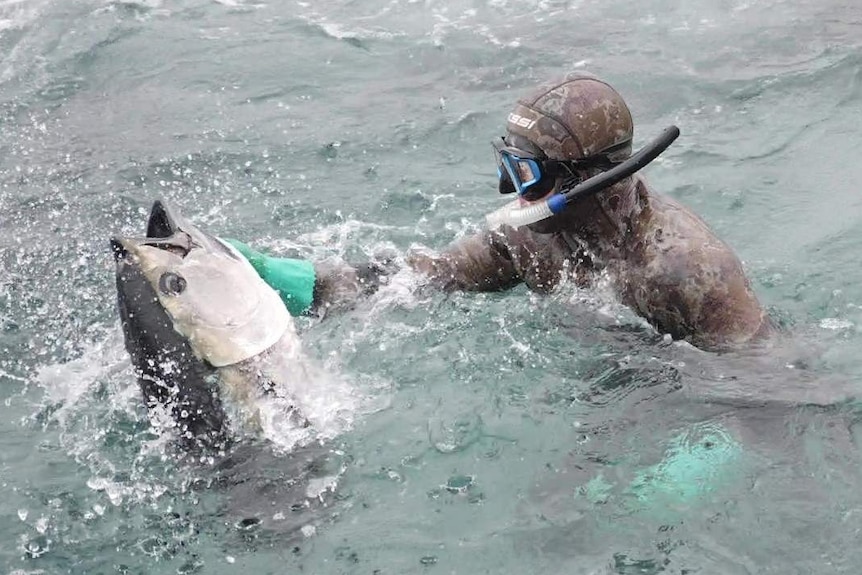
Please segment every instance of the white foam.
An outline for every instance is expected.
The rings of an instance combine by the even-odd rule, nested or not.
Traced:
[[[371,39],[384,40],[388,40],[406,35],[402,32],[396,32],[380,29],[371,29],[359,26],[344,24],[330,20],[316,12],[310,14],[299,16],[311,25],[317,27],[328,36],[336,39],[347,40],[367,40]]]
[[[306,489],[306,496],[310,499],[320,499],[322,502],[324,495],[328,492],[334,492],[338,483],[339,477],[337,474],[328,476],[313,478],[310,480]]]
[[[304,245],[308,247],[317,246],[324,246],[328,253],[334,252],[338,255],[343,255],[348,247],[354,244],[356,237],[371,233],[376,234],[380,232],[390,233],[400,228],[348,218],[343,221],[321,227],[314,231],[298,235],[293,241],[287,240],[279,240],[274,243],[274,247],[279,250]]]
[[[48,0],[0,0],[0,40],[9,31],[26,29],[40,17],[43,5],[48,4]],[[16,75],[19,61],[28,59],[26,41],[19,41],[6,54],[0,54],[0,84],[7,82]]]
[[[41,7],[46,2],[30,0],[0,0],[0,32],[10,29],[17,29],[25,27],[38,17]]]
[[[219,369],[225,408],[234,431],[239,434],[258,434],[272,442],[278,451],[288,451],[311,442],[325,442],[341,434],[351,426],[358,404],[355,391],[348,381],[340,376],[324,369],[313,360],[305,356],[301,347],[292,341],[285,341],[284,345],[276,344],[269,352],[240,364]],[[264,386],[269,388],[270,392],[264,392]]]
[[[105,339],[93,343],[80,357],[64,363],[43,366],[37,369],[35,381],[45,390],[48,402],[62,404],[60,408],[52,416],[63,426],[69,413],[73,411],[80,399],[104,377],[129,369],[130,362],[123,347],[119,327],[108,332]],[[138,386],[130,386],[136,391]]]
[[[838,318],[824,318],[819,322],[819,326],[823,329],[834,330],[839,330],[848,329],[854,327],[853,323],[847,320],[843,320]]]

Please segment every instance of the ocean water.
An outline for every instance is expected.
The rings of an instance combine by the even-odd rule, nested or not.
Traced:
[[[410,0],[210,1],[0,0],[0,574],[106,573],[858,573],[862,562],[862,415],[855,400],[862,392],[862,197],[859,193],[862,101],[862,5],[852,0]],[[202,228],[284,255],[361,261],[384,254],[399,260],[412,245],[438,248],[480,227],[484,214],[501,205],[489,141],[502,133],[508,108],[537,82],[573,69],[589,70],[609,79],[628,101],[636,122],[636,146],[676,123],[683,136],[644,172],[655,188],[694,208],[740,255],[760,298],[787,332],[771,349],[719,356],[667,341],[601,290],[566,288],[543,298],[520,288],[504,294],[441,294],[421,288],[406,270],[355,309],[298,323],[308,355],[350,387],[351,425],[328,440],[287,454],[260,443],[223,461],[199,460],[172,451],[169,436],[147,419],[123,344],[115,306],[110,235],[141,233],[153,199],[168,198]]]

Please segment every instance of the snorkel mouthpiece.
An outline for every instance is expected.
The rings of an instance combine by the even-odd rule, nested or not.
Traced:
[[[492,229],[504,224],[516,228],[524,226],[550,217],[563,211],[567,204],[564,194],[555,194],[550,199],[521,206],[520,200],[514,200],[486,216],[487,225]]]
[[[491,213],[486,216],[486,223],[492,229],[504,224],[516,228],[540,221],[563,211],[567,205],[578,199],[594,194],[618,182],[640,170],[651,162],[670,146],[680,134],[679,128],[672,125],[667,128],[656,138],[626,160],[617,165],[586,180],[567,190],[555,194],[543,201],[522,205],[516,200]]]

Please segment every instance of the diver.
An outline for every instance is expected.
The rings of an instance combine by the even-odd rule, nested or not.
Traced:
[[[670,197],[655,193],[637,171],[661,153],[679,133],[674,126],[638,153],[632,154],[633,120],[625,101],[613,87],[594,75],[578,71],[542,85],[519,101],[508,116],[506,135],[493,142],[499,176],[499,192],[516,194],[518,200],[490,215],[487,230],[459,240],[437,254],[414,250],[407,255],[407,264],[442,290],[499,291],[524,283],[532,290],[546,294],[566,280],[586,288],[605,276],[618,299],[648,321],[659,332],[709,350],[760,340],[774,330],[773,324],[756,297],[737,257],[697,215]],[[290,264],[304,267],[308,275],[300,298],[280,288],[271,268],[279,262],[257,261],[263,256],[236,242],[265,280],[275,287],[295,313],[326,305],[326,298],[350,292],[372,291],[387,269],[377,266],[318,270],[309,262]]]

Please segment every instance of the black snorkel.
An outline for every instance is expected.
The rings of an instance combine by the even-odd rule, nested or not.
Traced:
[[[561,212],[574,201],[596,193],[615,184],[645,167],[669,147],[680,134],[679,128],[671,125],[657,137],[627,159],[611,168],[583,181],[572,187],[552,195],[548,199],[522,206],[519,199],[510,203],[486,216],[486,221],[491,228],[506,224],[516,228],[545,219]]]

